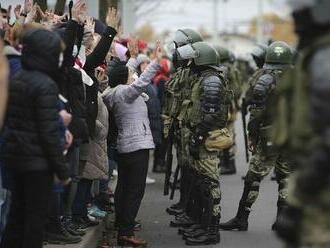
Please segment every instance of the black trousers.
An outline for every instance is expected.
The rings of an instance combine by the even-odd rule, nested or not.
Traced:
[[[2,248],[42,248],[43,244],[43,232],[47,216],[49,200],[52,188],[54,176],[51,172],[28,172],[24,173],[12,173],[12,183],[11,187],[12,199],[8,220],[1,245]]]
[[[142,200],[144,195],[146,183],[146,179],[148,170],[149,154],[149,150],[140,150],[135,152],[123,154],[119,154],[118,165],[118,180],[115,195],[116,224],[119,228],[118,235],[121,236],[133,236],[134,234],[135,219],[137,215]]]

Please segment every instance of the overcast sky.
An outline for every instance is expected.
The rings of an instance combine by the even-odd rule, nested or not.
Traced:
[[[213,29],[214,25],[213,24],[213,0],[140,0],[141,6],[137,12],[138,19],[136,23],[137,27],[150,22],[158,31],[168,30],[174,30],[178,28],[187,27],[198,29],[198,28],[202,27],[206,29]],[[258,0],[218,0],[218,19],[217,17],[218,28],[220,31],[224,30],[231,31],[235,30],[242,31],[247,30],[248,21],[258,14]],[[285,4],[286,0],[263,0],[263,12],[266,13],[273,12],[279,15],[288,15],[289,10]],[[3,6],[7,6],[9,3],[13,4],[23,2],[23,0],[0,0]],[[91,2],[99,2],[96,0],[88,0]],[[48,2],[55,2],[55,0],[48,0]]]
[[[145,13],[144,8],[140,8],[142,13],[138,19],[137,25],[140,26],[146,23],[150,23],[158,29],[176,29],[183,26],[187,27],[198,28],[202,26],[207,29],[213,29],[214,25],[213,16],[213,0],[170,0],[164,1],[160,0],[149,1],[152,2],[159,2],[154,10],[146,13]],[[246,29],[249,20],[258,14],[258,0],[227,0],[226,4],[224,0],[218,0],[218,16],[217,21],[219,30],[233,31],[235,27],[239,30]],[[263,12],[266,13],[273,12],[281,16],[288,15],[289,11],[285,3],[285,0],[263,0]]]

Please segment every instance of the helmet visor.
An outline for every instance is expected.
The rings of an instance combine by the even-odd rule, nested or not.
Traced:
[[[192,44],[189,44],[178,48],[177,51],[179,61],[180,60],[186,60],[193,59],[198,57],[198,52],[190,45]]]

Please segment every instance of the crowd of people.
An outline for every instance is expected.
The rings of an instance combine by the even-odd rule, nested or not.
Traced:
[[[251,53],[251,63],[238,59],[228,48],[206,42],[198,32],[189,28],[177,30],[171,43],[164,50],[158,40],[151,49],[146,43],[131,36],[125,38],[121,33],[119,15],[115,8],[109,8],[105,23],[87,15],[87,6],[84,0],[70,1],[68,14],[42,10],[38,5],[25,0],[23,5],[18,5],[13,9],[15,21],[11,19],[11,8],[1,10],[0,21],[0,164],[1,180],[0,203],[1,209],[0,230],[1,248],[41,248],[45,242],[53,244],[70,244],[79,243],[89,227],[96,226],[107,214],[114,211],[118,246],[147,246],[147,241],[134,235],[142,226],[136,219],[144,195],[148,172],[150,151],[154,150],[153,172],[166,172],[164,194],[180,185],[179,202],[167,208],[167,213],[175,217],[170,226],[179,228],[178,232],[189,246],[213,245],[220,243],[220,230],[232,230],[247,231],[249,214],[259,194],[260,183],[273,169],[278,186],[277,215],[271,228],[291,247],[329,247],[329,171],[328,161],[329,133],[329,55],[330,1],[304,0],[290,0],[297,33],[300,39],[297,49],[282,41],[274,41],[267,45],[257,45]],[[244,185],[236,216],[226,222],[221,222],[221,199],[220,176],[236,173],[235,122],[240,111],[242,114],[246,145],[246,155],[249,167],[244,180]],[[114,194],[110,188],[110,180],[115,167],[119,173]],[[172,183],[172,169],[173,151],[176,151],[177,164]],[[249,119],[245,126],[245,118],[248,111]]]
[[[162,86],[168,77],[169,69],[168,59],[163,56],[159,43],[155,44],[154,50],[147,48],[145,42],[136,40],[132,37],[124,38],[119,34],[119,16],[116,9],[110,7],[105,23],[88,16],[85,2],[81,0],[70,2],[69,15],[59,15],[47,10],[44,12],[38,5],[26,0],[23,6],[18,5],[14,7],[15,21],[10,18],[11,11],[3,9],[0,21],[1,35],[1,122],[5,113],[4,108],[7,102],[5,120],[1,133],[1,247],[42,247],[43,242],[54,244],[71,244],[80,242],[88,227],[98,225],[108,212],[112,212],[112,194],[109,182],[113,170],[118,162],[118,181],[115,194],[116,224],[118,231],[118,244],[146,243],[134,236],[134,229],[139,228],[139,224],[135,220],[145,189],[149,158],[149,150],[160,147],[161,139],[161,106],[159,97]],[[161,171],[165,169],[156,162],[155,171]]]

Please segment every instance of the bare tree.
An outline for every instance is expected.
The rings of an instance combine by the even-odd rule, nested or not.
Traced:
[[[119,0],[99,0],[99,16],[101,21],[105,21],[106,15],[109,7],[114,7],[118,9]]]
[[[63,14],[65,10],[66,0],[57,0],[56,2],[55,9],[55,13],[58,14]]]

